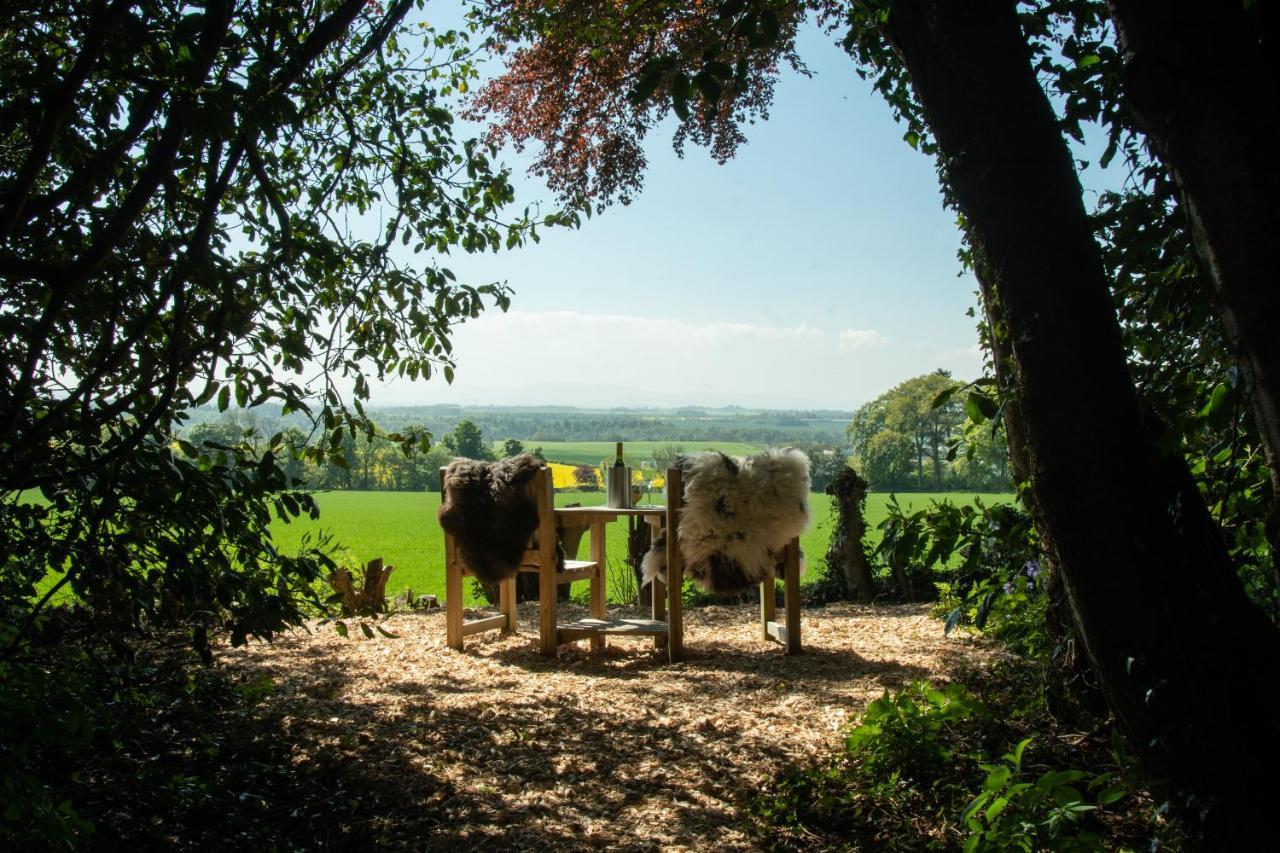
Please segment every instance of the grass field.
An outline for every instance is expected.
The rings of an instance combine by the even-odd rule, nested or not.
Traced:
[[[329,532],[347,548],[346,557],[353,564],[361,564],[378,556],[397,568],[388,585],[388,594],[397,594],[409,586],[415,593],[432,593],[444,598],[443,537],[435,517],[441,500],[438,493],[410,492],[350,492],[317,493],[322,516],[315,522],[274,523],[273,532],[278,547],[285,552],[295,551],[307,533],[313,538],[322,531]],[[817,565],[826,551],[834,518],[830,497],[816,492],[809,498],[814,522],[801,541],[810,565]],[[626,523],[622,520],[610,524],[607,535],[609,566],[620,566],[625,557]],[[974,496],[968,493],[912,493],[898,496],[901,506],[923,508],[930,499],[947,499],[955,503],[970,503]],[[887,516],[888,494],[873,494],[868,497],[867,518],[873,540],[878,541],[877,525]],[[595,505],[604,503],[604,493],[557,493],[557,505],[572,503]],[[1011,500],[1012,495],[980,494],[985,503]],[[588,542],[584,536],[581,557],[585,558]],[[617,598],[617,590],[611,590],[611,598]],[[586,589],[585,582],[575,585]]]
[[[615,443],[598,441],[562,442],[540,442],[531,440],[524,442],[527,451],[540,446],[547,461],[577,465],[586,464],[596,466],[607,459],[611,464],[615,456]],[[651,459],[654,450],[671,445],[680,447],[686,451],[718,450],[727,454],[740,456],[753,453],[760,449],[758,445],[738,442],[692,441],[636,441],[624,443],[624,461],[638,470],[642,461]],[[501,442],[496,442],[495,451],[501,451]]]

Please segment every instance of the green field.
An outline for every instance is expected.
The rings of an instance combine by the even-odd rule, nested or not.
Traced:
[[[322,512],[318,522],[275,523],[272,527],[277,546],[286,553],[297,549],[304,535],[329,532],[348,549],[345,557],[355,565],[379,557],[396,567],[387,591],[393,595],[408,587],[416,593],[433,593],[443,598],[444,590],[442,534],[435,517],[441,500],[437,492],[325,492],[315,495]],[[814,523],[800,541],[811,565],[816,565],[826,551],[834,515],[828,495],[813,493],[810,500]],[[609,566],[621,565],[625,557],[625,519],[610,524],[607,535]],[[931,498],[948,499],[955,503],[970,503],[974,496],[968,493],[915,493],[898,496],[901,506],[923,508]],[[868,497],[867,516],[872,536],[878,540],[876,526],[886,517],[889,494],[873,494]],[[594,505],[604,503],[604,494],[570,492],[556,494],[556,505],[575,503]],[[988,504],[1012,499],[1012,495],[984,494],[979,496]],[[588,542],[584,536],[581,557],[585,557]],[[617,598],[617,590],[611,590],[611,598]]]
[[[615,443],[602,441],[544,442],[531,440],[523,442],[527,451],[540,447],[547,461],[578,465],[585,464],[595,466],[606,460],[612,462],[615,456]],[[759,445],[737,442],[695,441],[633,441],[624,443],[624,461],[638,470],[642,461],[650,460],[655,449],[676,445],[686,451],[718,450],[730,455],[740,456],[754,453],[760,449]],[[495,442],[495,450],[501,451],[501,442]]]

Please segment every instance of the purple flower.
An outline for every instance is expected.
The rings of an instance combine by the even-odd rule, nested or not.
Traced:
[[[1038,575],[1040,571],[1040,563],[1038,559],[1033,559],[1027,561],[1024,565],[1025,572],[1028,578],[1035,579]]]
[[[1003,585],[1004,593],[1011,595],[1014,591],[1014,587],[1012,582],[1008,582]]]

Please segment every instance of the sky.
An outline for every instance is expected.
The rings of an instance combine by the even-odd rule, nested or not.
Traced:
[[[672,151],[670,122],[650,132],[645,150],[650,163],[643,190],[630,206],[616,205],[574,229],[545,230],[541,243],[495,254],[449,256],[440,262],[468,282],[505,281],[515,293],[508,313],[493,310],[456,328],[453,340],[457,366],[454,383],[392,381],[372,388],[373,405],[462,404],[617,406],[727,405],[852,410],[911,377],[942,367],[964,381],[979,376],[982,366],[974,317],[976,284],[956,260],[961,238],[952,213],[943,209],[932,159],[907,146],[887,107],[832,39],[810,26],[799,37],[799,52],[814,76],[783,71],[768,120],[747,128],[747,141],[735,158],[720,166],[702,149],[689,145],[682,160]],[[532,156],[504,153],[513,171],[519,205],[553,199],[543,183],[525,173]]]

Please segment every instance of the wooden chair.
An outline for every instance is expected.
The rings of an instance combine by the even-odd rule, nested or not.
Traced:
[[[683,470],[671,467],[667,472],[667,530],[666,553],[667,579],[664,609],[662,582],[655,580],[653,594],[653,619],[666,619],[668,630],[666,638],[670,662],[683,660],[683,625],[682,592],[684,569],[679,543],[679,525],[683,502]],[[783,564],[785,622],[780,625],[776,620],[776,594],[775,577],[760,583],[760,604],[761,638],[766,641],[773,640],[782,644],[787,655],[799,654],[801,650],[799,571],[800,555],[799,540],[797,536],[785,547]]]
[[[603,558],[587,561],[566,558],[561,568],[558,564],[556,523],[551,471],[542,466],[525,487],[527,498],[537,507],[538,527],[526,547],[518,572],[536,572],[539,579],[540,620],[540,650],[545,654],[554,654],[557,611],[557,594],[559,586],[581,580],[589,580],[591,585],[591,613],[593,617],[605,618],[605,576]],[[497,629],[508,635],[517,631],[516,599],[516,579],[514,575],[499,584],[499,615],[464,621],[463,606],[463,578],[470,573],[461,559],[454,538],[445,530],[445,554],[447,646],[462,651],[464,638],[472,634]],[[592,646],[597,647],[604,642],[593,637]],[[446,482],[441,468],[441,483]]]

